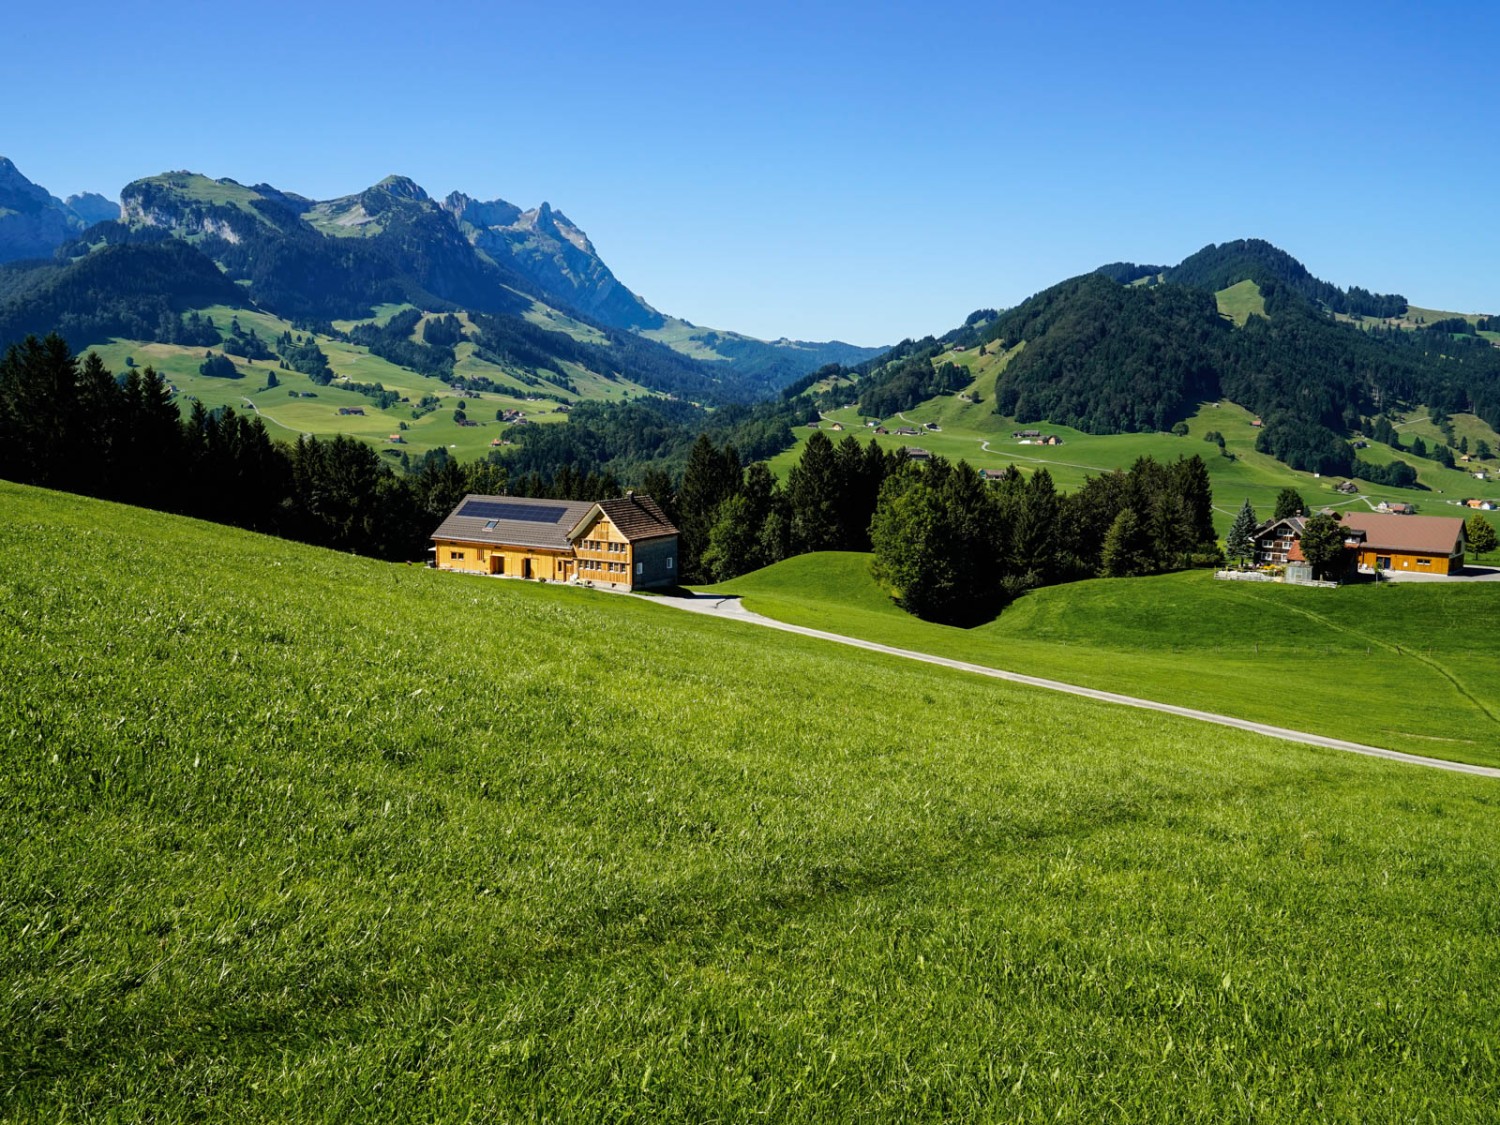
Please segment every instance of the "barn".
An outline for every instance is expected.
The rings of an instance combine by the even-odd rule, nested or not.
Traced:
[[[432,534],[434,565],[443,569],[499,576],[590,584],[625,590],[675,585],[678,531],[652,498],[628,491],[624,497],[595,502],[468,494]]]

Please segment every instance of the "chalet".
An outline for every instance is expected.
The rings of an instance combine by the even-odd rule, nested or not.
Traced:
[[[1013,431],[1012,436],[1013,439],[1033,439],[1041,437],[1041,431],[1032,429]]]
[[[1354,480],[1347,480],[1335,486],[1335,491],[1345,494],[1351,495],[1359,493],[1359,486]]]
[[[1383,501],[1375,507],[1377,512],[1386,514],[1405,515],[1414,514],[1415,509],[1411,504],[1399,502],[1389,502]]]
[[[1430,517],[1373,512],[1349,512],[1344,515],[1345,544],[1353,564],[1363,571],[1398,571],[1449,575],[1463,570],[1465,545],[1462,519],[1454,517]],[[1254,537],[1256,565],[1284,565],[1304,562],[1299,541],[1307,520],[1297,516],[1272,521],[1258,528]]]
[[[1358,566],[1363,570],[1400,571],[1437,574],[1455,574],[1463,570],[1466,545],[1463,520],[1456,517],[1381,514],[1372,512],[1349,512],[1344,517],[1344,526],[1361,539],[1356,549]]]
[[[1054,434],[1044,436],[1040,441],[1040,444],[1054,446],[1062,444],[1062,439]]]
[[[598,585],[623,590],[668,586],[677,582],[678,532],[652,498],[629,492],[623,497],[597,502],[568,501],[468,494],[432,535],[435,567],[484,574]]]
[[[1299,543],[1306,520],[1300,516],[1292,516],[1268,522],[1257,529],[1254,535],[1254,561],[1257,566],[1278,565],[1303,561]]]
[[[915,427],[899,427],[893,432],[899,436],[918,436],[919,432]]]
[[[1468,499],[1463,501],[1464,505],[1472,509],[1489,511],[1494,509],[1494,505],[1492,501],[1483,499]]]
[[[362,407],[340,407],[338,410],[339,415],[363,416],[365,412]]]
[[[829,428],[833,431],[843,431],[844,428],[842,424],[838,422],[833,422]]]
[[[888,435],[889,431],[886,427],[880,426],[875,426],[875,433],[879,435]]]
[[[930,461],[932,456],[929,450],[918,447],[903,447],[903,452],[908,459],[916,461]]]
[[[1007,479],[1008,475],[1008,470],[1004,469],[994,469],[986,468],[980,470],[981,479],[988,481],[1002,481]]]

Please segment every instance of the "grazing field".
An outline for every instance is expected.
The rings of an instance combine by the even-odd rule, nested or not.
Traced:
[[[711,589],[743,596],[747,608],[784,621],[1009,670],[1433,757],[1500,766],[1500,636],[1488,625],[1500,617],[1500,583],[1417,583],[1350,586],[1336,590],[1216,580],[1206,571],[1133,579],[1102,579],[1033,590],[1006,609],[993,623],[968,630],[926,623],[900,610],[869,575],[869,555],[831,552],[798,557]]]
[[[364,348],[322,335],[314,335],[337,379],[327,386],[317,386],[306,374],[279,369],[276,358],[251,362],[231,355],[241,378],[229,379],[199,375],[206,348],[117,339],[83,345],[78,352],[96,351],[114,373],[124,373],[128,356],[140,367],[151,365],[179,389],[179,406],[185,411],[195,397],[210,408],[225,406],[259,415],[273,437],[294,441],[302,433],[327,437],[342,434],[363,439],[395,458],[405,451],[413,459],[439,446],[464,461],[488,455],[505,424],[495,418],[499,410],[522,410],[530,423],[547,424],[565,420],[558,403],[536,397],[542,393],[574,402],[586,400],[618,401],[652,392],[626,379],[609,379],[569,363],[562,364],[577,390],[571,393],[547,382],[529,386],[519,372],[479,359],[471,342],[460,343],[456,349],[455,375],[487,377],[502,389],[463,400],[444,382],[395,365]],[[271,347],[291,323],[267,313],[217,306],[202,310],[224,332],[236,317],[246,332],[252,329]],[[538,304],[527,318],[548,328],[584,338],[589,329]],[[343,379],[359,384],[378,384],[408,399],[382,410],[372,398],[348,389]],[[407,306],[382,304],[371,319],[383,323]],[[471,426],[458,426],[453,413],[462,400]],[[427,395],[438,401],[433,410],[417,409]],[[363,409],[364,415],[339,415],[340,407]],[[279,385],[267,388],[270,373],[275,373]],[[348,330],[356,321],[344,321],[335,326]],[[389,441],[392,434],[401,434],[401,444]],[[420,325],[412,337],[420,339]]]
[[[851,433],[862,441],[874,440],[891,449],[916,445],[955,460],[961,458],[978,468],[1000,468],[1013,463],[1026,473],[1045,466],[1063,491],[1074,491],[1086,477],[1126,468],[1143,455],[1166,461],[1197,454],[1204,458],[1215,495],[1215,526],[1222,537],[1245,499],[1249,498],[1263,520],[1272,514],[1279,491],[1295,488],[1311,506],[1366,511],[1382,501],[1413,503],[1425,514],[1457,516],[1472,514],[1454,502],[1471,496],[1500,502],[1500,479],[1478,481],[1468,472],[1443,468],[1435,462],[1375,443],[1357,453],[1361,459],[1383,465],[1398,457],[1415,467],[1425,489],[1390,488],[1361,482],[1358,494],[1346,495],[1333,490],[1341,480],[1296,471],[1255,448],[1254,414],[1230,402],[1203,403],[1188,421],[1189,433],[1184,437],[1162,432],[1097,436],[1046,423],[1024,424],[993,414],[993,380],[978,380],[980,400],[976,405],[951,396],[930,400],[881,424],[890,430],[908,424],[923,429],[919,436],[875,435],[855,408],[826,412],[821,429],[838,422],[845,430],[827,435],[836,442]],[[797,427],[795,445],[771,460],[772,469],[782,478],[799,457],[811,428]],[[1025,444],[1011,435],[1023,427],[1061,436],[1063,444],[1054,447]],[[1471,443],[1490,429],[1472,415],[1455,416],[1455,433],[1474,435]],[[1409,414],[1412,433],[1424,433],[1430,426],[1424,409]],[[1204,436],[1213,431],[1224,435],[1226,456]],[[936,432],[924,429],[929,421],[941,427]],[[1489,461],[1490,468],[1500,471],[1500,461]],[[1500,453],[1500,438],[1490,443]],[[977,357],[974,350],[956,355]]]
[[[0,484],[0,814],[7,840],[0,884],[0,1115],[7,1120],[520,1120],[1489,1121],[1500,1098],[1494,1028],[1500,1025],[1500,816],[1496,783],[1355,757],[1077,700],[677,611],[641,599],[376,563],[138,510]]]

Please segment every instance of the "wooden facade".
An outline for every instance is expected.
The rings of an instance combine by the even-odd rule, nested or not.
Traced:
[[[678,532],[651,498],[628,493],[625,497],[595,503],[512,497],[468,495],[433,534],[433,563],[437,568],[485,575],[585,584],[625,590],[673,585],[676,581]]]
[[[1341,520],[1352,565],[1363,571],[1398,572],[1450,575],[1463,571],[1466,546],[1462,519],[1352,511],[1343,514]],[[1289,517],[1262,525],[1255,533],[1255,562],[1259,565],[1284,565],[1301,561],[1300,537],[1306,521],[1303,517]]]

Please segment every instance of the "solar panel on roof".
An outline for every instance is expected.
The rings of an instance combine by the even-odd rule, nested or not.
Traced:
[[[494,520],[542,523],[557,523],[567,514],[568,508],[564,506],[548,505],[529,505],[511,502],[483,501],[468,501],[459,511],[458,516]]]

